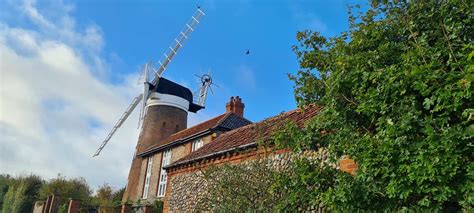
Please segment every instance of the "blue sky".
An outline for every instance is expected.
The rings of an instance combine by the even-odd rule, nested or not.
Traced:
[[[199,4],[206,13],[200,26],[173,61],[164,75],[178,82],[183,82],[195,91],[197,84],[194,75],[204,72],[210,69],[219,88],[214,88],[215,94],[209,96],[206,113],[215,115],[223,112],[226,99],[233,95],[240,95],[246,104],[246,116],[255,121],[295,108],[291,82],[287,79],[287,73],[294,73],[299,67],[290,46],[296,44],[295,35],[298,30],[308,29],[320,31],[325,35],[333,35],[347,29],[346,1],[290,1],[148,1],[119,1],[115,4],[110,1],[83,1],[77,3],[75,13],[80,22],[96,24],[101,27],[106,43],[103,56],[118,60],[116,64],[112,64],[113,72],[137,72],[137,67],[149,60],[159,60],[168,47]],[[244,54],[247,49],[251,52],[250,56]]]
[[[199,5],[206,13],[199,27],[171,63],[164,76],[186,86],[195,91],[198,85],[196,74],[206,73],[209,68],[218,87],[208,96],[206,109],[189,116],[189,125],[193,125],[225,112],[225,104],[231,96],[241,96],[245,105],[245,116],[254,122],[296,108],[292,87],[293,83],[287,78],[287,73],[296,73],[298,66],[292,47],[296,42],[296,31],[308,29],[318,31],[327,36],[337,35],[348,28],[347,15],[347,5],[357,3],[342,0],[328,1],[279,0],[239,1],[222,0],[170,1],[123,1],[102,0],[70,1],[0,0],[0,173],[19,174],[35,173],[50,179],[60,173],[68,177],[84,176],[93,188],[105,182],[117,188],[124,186],[137,138],[137,112],[135,112],[113,138],[98,158],[90,158],[103,139],[133,98],[141,92],[141,85],[137,84],[140,68],[146,61],[162,59],[162,55]]]

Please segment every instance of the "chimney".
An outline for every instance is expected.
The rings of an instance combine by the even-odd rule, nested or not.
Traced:
[[[241,98],[238,96],[237,95],[234,99],[233,95],[230,99],[230,100],[226,105],[226,113],[231,112],[233,112],[241,117],[243,117],[244,112],[244,108],[245,106],[242,102]]]

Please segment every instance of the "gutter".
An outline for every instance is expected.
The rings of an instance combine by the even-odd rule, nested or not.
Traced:
[[[228,131],[233,130],[233,129],[221,126],[223,120],[227,119],[232,113],[229,113],[218,121],[219,124],[206,130],[200,132],[182,139],[179,139],[170,143],[159,146],[143,152],[142,152],[136,155],[139,157],[143,157],[154,153],[171,147],[173,146],[182,144],[189,141],[203,136],[213,132],[214,131]],[[244,119],[246,120],[251,123],[253,123],[252,122],[245,118]]]
[[[152,154],[161,150],[163,150],[169,148],[173,146],[182,144],[189,141],[208,134],[212,132],[215,128],[210,128],[208,129],[193,135],[187,137],[183,139],[180,139],[164,145],[157,147],[154,148],[147,151],[142,152],[137,155],[138,157],[142,157],[147,155]]]
[[[167,169],[173,167],[195,162],[202,159],[209,158],[210,158],[230,152],[235,150],[244,149],[257,145],[257,142],[254,142],[250,143],[242,145],[228,149],[220,151],[205,155],[201,156],[197,158],[192,159],[177,163],[178,164],[174,164],[168,165],[163,167],[163,169]]]
[[[167,144],[142,152],[137,155],[138,157],[142,157],[171,147],[177,145],[179,145],[198,138],[213,132],[214,131],[226,131],[233,130],[228,128],[220,126],[216,126],[200,132],[193,135],[187,137],[183,139],[177,140]]]

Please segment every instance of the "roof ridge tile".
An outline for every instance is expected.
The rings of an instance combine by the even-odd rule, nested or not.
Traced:
[[[281,113],[280,114],[263,120],[259,122],[243,126],[224,133],[210,143],[176,161],[168,167],[172,167],[178,165],[191,161],[211,156],[214,153],[218,153],[238,147],[244,146],[252,143],[259,137],[268,138],[274,131],[276,127],[285,123],[286,120],[289,119],[297,123],[298,127],[303,127],[306,122],[315,116],[321,111],[322,107],[315,105],[307,106],[302,109],[296,109]]]
[[[143,155],[153,153],[155,149],[157,152],[161,148],[176,142],[204,133],[204,132],[217,127],[227,120],[228,117],[236,113],[230,112],[226,112],[212,118],[190,127],[177,132],[161,140],[154,144],[149,146],[142,152],[137,155]],[[239,127],[248,124],[244,122],[240,122],[235,125]]]

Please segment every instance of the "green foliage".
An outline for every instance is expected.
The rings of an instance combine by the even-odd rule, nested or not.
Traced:
[[[93,192],[87,183],[84,178],[79,178],[67,179],[59,174],[57,177],[50,180],[41,187],[39,195],[41,200],[46,200],[48,196],[53,194],[61,196],[65,203],[70,197],[71,199],[80,200],[83,205],[91,205],[92,200],[91,196]]]
[[[65,177],[58,174],[58,176],[44,183],[39,192],[39,200],[46,200],[48,196],[53,195],[60,196],[60,200],[59,207],[58,211],[62,211],[64,206],[66,208],[65,211],[67,211],[67,208],[69,199],[79,200],[81,203],[81,211],[86,211],[90,206],[95,206],[94,199],[92,195],[92,190],[87,183],[84,178],[72,178],[68,179]]]
[[[163,211],[164,204],[163,201],[159,200],[155,200],[152,206],[152,212],[155,213],[162,213]]]
[[[107,184],[105,183],[101,186],[100,186],[96,193],[95,197],[97,201],[97,204],[102,207],[112,207],[114,203],[113,202],[114,194],[113,189]]]
[[[280,178],[281,183],[288,184],[289,197],[281,202],[280,209],[306,208],[316,202],[334,210],[366,209],[371,210],[408,210],[430,209],[435,210],[472,210],[474,203],[473,141],[474,137],[474,102],[473,98],[474,64],[474,18],[473,1],[452,0],[444,1],[373,1],[372,6],[363,13],[353,14],[350,9],[350,30],[332,38],[326,38],[315,32],[306,31],[297,33],[298,45],[294,47],[301,69],[296,76],[289,76],[295,83],[295,97],[300,106],[314,103],[325,107],[321,113],[303,130],[290,127],[276,137],[282,146],[298,150],[324,148],[330,152],[330,162],[335,163],[343,155],[348,155],[355,159],[359,168],[355,177],[333,170],[330,166],[317,161],[302,161],[295,164],[295,174]]]
[[[106,183],[103,184],[103,185],[98,188],[95,195],[94,194],[92,205],[101,207],[110,208],[120,206],[122,203],[122,199],[125,188],[122,188],[118,190],[115,190]]]
[[[79,178],[67,179],[63,176],[59,175],[55,178],[48,181],[43,181],[39,176],[33,175],[16,177],[12,177],[8,175],[0,175],[0,205],[0,209],[2,213],[19,212],[31,212],[33,206],[36,201],[45,200],[51,195],[57,195],[61,197],[59,205],[58,212],[67,212],[69,198],[81,201],[81,211],[88,211],[89,207],[94,209],[97,206],[114,207],[120,205],[125,188],[120,189],[115,191],[106,183],[98,188],[95,196],[92,196],[92,191],[84,178]]]
[[[278,172],[270,168],[267,164],[265,159],[261,159],[242,164],[227,164],[211,167],[202,171],[201,177],[203,181],[201,186],[206,186],[207,193],[199,198],[198,205],[200,210],[212,210],[220,212],[271,211],[276,205],[279,199],[282,195],[274,192],[272,186],[276,179]]]
[[[0,177],[0,210],[1,210],[3,205],[3,201],[4,197],[8,190],[9,189],[9,185],[11,185],[12,178],[8,175],[5,175],[1,174]]]
[[[3,203],[2,210],[3,213],[18,212],[31,212],[35,201],[38,199],[38,193],[39,189],[43,183],[43,180],[38,176],[32,175],[27,176],[22,176],[8,181],[8,190],[3,199]]]
[[[67,213],[68,211],[68,203],[63,203],[65,204],[60,205],[58,209],[58,213]]]
[[[124,187],[120,189],[115,191],[113,194],[112,201],[115,207],[116,206],[117,206],[121,204],[122,202],[122,198],[125,191],[125,187]]]

